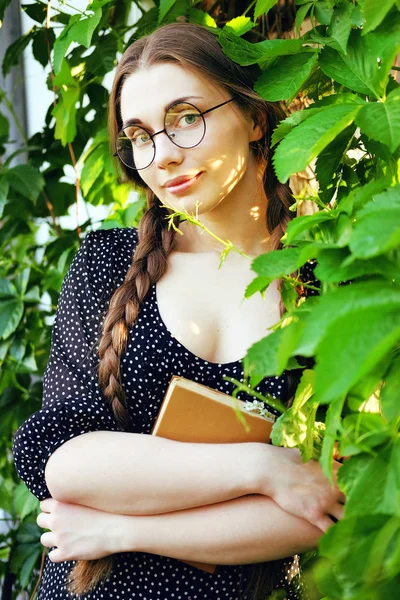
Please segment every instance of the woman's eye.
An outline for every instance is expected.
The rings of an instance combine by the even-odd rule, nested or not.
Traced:
[[[190,113],[192,114],[187,114],[183,116],[179,119],[179,125],[182,126],[191,125],[195,124],[197,120],[200,116],[194,113]]]
[[[140,132],[135,134],[132,139],[132,143],[136,145],[142,145],[150,141],[150,135],[144,132]]]

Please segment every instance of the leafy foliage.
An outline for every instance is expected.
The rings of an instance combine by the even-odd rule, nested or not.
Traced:
[[[399,434],[400,312],[399,259],[400,225],[400,87],[392,73],[393,62],[400,51],[400,3],[396,0],[296,0],[295,39],[264,39],[258,34],[278,6],[269,0],[258,0],[226,15],[220,6],[186,0],[157,0],[154,8],[142,13],[136,25],[128,20],[132,2],[90,1],[85,11],[64,12],[62,3],[48,17],[46,4],[36,1],[21,7],[36,22],[30,30],[8,48],[1,67],[6,77],[30,43],[36,60],[51,71],[46,84],[55,94],[43,128],[10,157],[5,153],[9,139],[9,120],[0,111],[0,249],[0,405],[3,411],[0,427],[0,507],[10,515],[10,531],[0,537],[0,575],[12,580],[12,599],[23,589],[32,593],[42,553],[39,528],[35,524],[38,503],[16,476],[10,454],[13,433],[41,404],[43,373],[48,359],[52,322],[62,281],[83,234],[93,228],[137,225],[144,211],[144,198],[131,196],[129,187],[117,181],[106,128],[108,92],[103,82],[128,44],[166,22],[182,19],[204,24],[214,31],[224,52],[240,65],[256,65],[261,71],[254,89],[269,102],[281,101],[288,115],[271,134],[275,151],[273,166],[281,182],[315,162],[319,191],[306,190],[295,197],[300,205],[304,194],[315,203],[316,214],[294,218],[283,239],[284,249],[257,257],[251,265],[256,275],[243,294],[247,297],[265,291],[273,279],[282,278],[286,314],[270,333],[249,348],[244,364],[246,380],[254,387],[261,379],[293,368],[303,373],[291,407],[283,412],[273,428],[273,443],[301,449],[303,459],[318,458],[330,478],[334,448],[345,458],[338,480],[347,497],[344,516],[322,539],[315,571],[316,584],[326,600],[387,600],[397,598],[400,580]],[[107,204],[110,215],[100,224],[88,218],[74,230],[62,229],[59,218],[74,212],[79,193],[86,205]],[[321,294],[298,300],[298,269],[312,259]],[[64,181],[65,166],[75,169],[75,185]],[[290,113],[293,99],[303,101],[304,109]],[[46,226],[50,240],[39,243],[40,227]],[[0,0],[0,22],[11,2]],[[29,153],[27,163],[16,164],[21,152]],[[13,102],[0,91],[0,102],[9,107]],[[304,280],[303,287],[312,291],[316,284]]]

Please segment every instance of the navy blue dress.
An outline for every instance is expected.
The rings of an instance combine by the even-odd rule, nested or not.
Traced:
[[[21,425],[14,438],[13,453],[18,474],[39,501],[51,496],[45,481],[44,472],[46,463],[52,453],[67,440],[84,433],[100,430],[119,431],[115,418],[100,389],[96,375],[98,341],[103,317],[113,291],[123,282],[138,240],[137,230],[132,228],[91,231],[85,238],[64,280],[53,327],[51,351],[43,382],[44,388],[42,408]],[[133,432],[149,435],[172,375],[183,376],[229,394],[234,390],[234,384],[223,380],[223,374],[243,381],[242,361],[215,363],[199,358],[183,346],[168,330],[160,317],[153,284],[141,306],[138,317],[130,333],[127,350],[121,364],[121,375],[128,402]],[[152,600],[247,600],[244,591],[247,582],[242,565],[219,566],[213,575],[172,558],[141,552],[115,554],[115,566],[111,577],[83,598],[90,600],[109,598]],[[64,600],[78,597],[66,592],[67,576],[76,561],[52,563],[47,555],[38,600]],[[301,598],[303,586],[300,581],[289,583],[298,572],[297,561],[289,558],[282,573],[281,585],[287,589],[287,598]],[[279,377],[265,378],[255,390],[286,400],[288,392],[286,373]],[[238,398],[251,401],[250,395],[240,392]]]

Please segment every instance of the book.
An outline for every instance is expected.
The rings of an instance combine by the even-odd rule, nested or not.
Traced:
[[[202,443],[214,443],[269,442],[271,431],[275,418],[272,414],[266,417],[253,412],[248,412],[245,408],[246,402],[197,382],[178,376],[173,376],[169,384],[152,430],[152,435],[158,436],[181,442]],[[211,573],[215,573],[216,565],[209,564],[192,561],[181,561]],[[246,429],[236,413],[235,405],[247,425]]]

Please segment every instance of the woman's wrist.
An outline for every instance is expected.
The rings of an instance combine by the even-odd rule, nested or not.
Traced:
[[[110,526],[109,545],[110,554],[113,554],[121,552],[133,552],[144,551],[141,544],[141,534],[143,527],[141,520],[147,518],[139,515],[125,515],[113,514]]]
[[[279,486],[279,481],[283,475],[285,459],[283,452],[292,450],[289,449],[278,447],[268,444],[257,444],[261,447],[258,450],[255,464],[256,470],[256,493],[269,497],[273,499]]]

